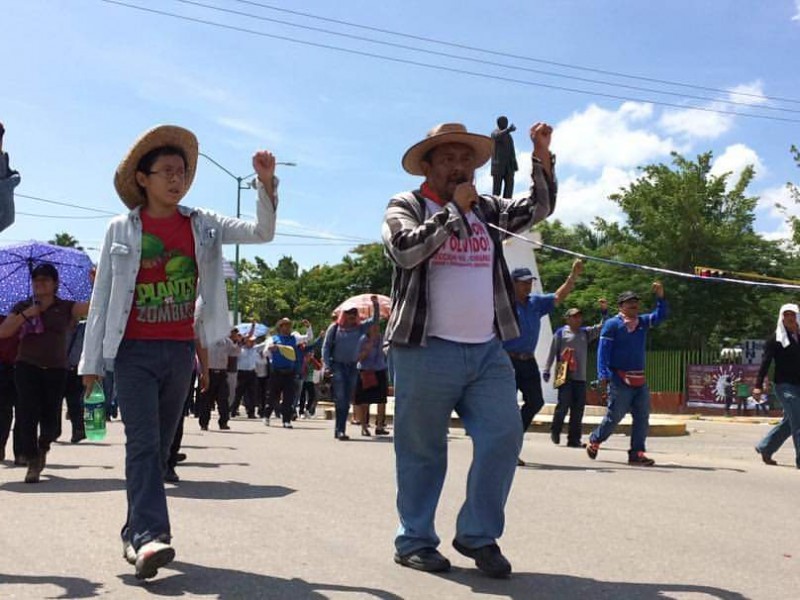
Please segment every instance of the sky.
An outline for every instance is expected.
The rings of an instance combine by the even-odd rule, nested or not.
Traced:
[[[140,132],[160,123],[178,124],[196,132],[202,151],[236,175],[250,175],[252,152],[266,148],[297,167],[279,166],[280,200],[276,238],[271,244],[241,247],[242,257],[260,256],[271,265],[289,254],[305,269],[320,263],[337,264],[357,243],[378,241],[383,210],[392,194],[417,187],[421,179],[404,173],[399,163],[404,152],[438,122],[463,122],[470,131],[488,134],[502,113],[519,128],[514,137],[522,169],[516,177],[516,192],[528,187],[529,125],[541,120],[552,124],[560,190],[555,217],[569,224],[622,217],[607,197],[637,178],[637,166],[668,161],[673,150],[690,157],[713,150],[715,173],[738,172],[750,163],[757,171],[749,192],[760,197],[755,228],[775,239],[788,234],[777,201],[796,214],[784,185],[800,178],[788,148],[800,142],[800,81],[797,77],[797,49],[800,38],[800,0],[674,0],[663,2],[574,0],[476,3],[451,0],[366,1],[192,0],[121,0],[125,3],[226,26],[222,27],[147,12],[99,0],[27,0],[0,3],[2,70],[0,74],[0,118],[7,130],[4,147],[22,176],[17,199],[17,223],[0,234],[0,245],[70,232],[96,260],[109,215],[124,209],[111,184],[117,164]],[[237,181],[201,157],[195,182],[183,203],[236,215]],[[245,219],[255,214],[255,191],[242,190],[241,212]],[[491,179],[485,167],[475,174],[479,192],[490,192]],[[25,198],[21,194],[67,204],[62,206]],[[691,110],[691,106],[740,114]]]

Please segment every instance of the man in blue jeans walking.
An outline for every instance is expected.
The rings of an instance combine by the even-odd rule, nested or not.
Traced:
[[[755,448],[766,465],[777,465],[772,456],[788,438],[792,438],[795,448],[795,460],[797,468],[800,469],[800,328],[797,320],[798,308],[797,304],[785,304],[780,309],[774,337],[766,341],[761,365],[753,392],[753,397],[761,397],[765,377],[773,360],[775,364],[774,380],[777,396],[780,400],[784,413],[782,421],[769,432],[758,444]]]
[[[606,414],[600,425],[590,434],[590,442],[586,449],[589,457],[595,460],[600,446],[613,432],[620,420],[630,411],[633,418],[628,464],[643,466],[655,466],[655,461],[645,455],[645,443],[649,425],[650,397],[644,374],[645,362],[645,345],[647,332],[666,318],[667,310],[663,286],[660,282],[654,282],[652,287],[657,299],[656,310],[651,313],[639,315],[639,295],[632,291],[623,292],[618,298],[619,313],[605,322],[601,331],[598,353],[598,374],[602,386],[608,388],[608,405]]]
[[[519,337],[512,282],[503,256],[501,236],[489,225],[497,225],[514,232],[524,231],[553,213],[556,191],[553,175],[553,162],[549,150],[552,127],[537,122],[529,131],[533,146],[531,191],[518,201],[478,195],[473,185],[474,171],[490,159],[493,141],[485,136],[470,133],[459,123],[438,125],[406,152],[401,163],[407,172],[426,177],[420,189],[391,198],[382,224],[382,239],[394,266],[392,310],[387,329],[395,390],[395,444],[399,525],[395,541],[395,563],[422,571],[447,571],[451,562],[436,550],[440,542],[433,523],[447,468],[447,432],[452,410],[459,414],[473,444],[473,459],[467,482],[467,497],[457,519],[454,549],[475,561],[478,568],[491,577],[509,576],[512,567],[496,543],[504,528],[504,508],[513,479],[522,436],[513,369],[501,341]]]

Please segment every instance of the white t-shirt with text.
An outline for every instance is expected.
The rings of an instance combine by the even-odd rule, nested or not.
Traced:
[[[453,234],[428,261],[429,310],[427,335],[461,343],[484,343],[494,338],[493,255],[493,242],[484,224],[471,211],[465,215],[474,235],[460,240]],[[429,214],[434,214],[442,210],[440,206],[426,198],[426,206]]]

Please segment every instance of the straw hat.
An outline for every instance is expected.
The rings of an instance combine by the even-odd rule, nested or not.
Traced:
[[[182,149],[186,157],[186,184],[187,190],[191,186],[195,174],[198,157],[198,142],[196,136],[190,131],[184,128],[172,125],[161,125],[147,131],[139,137],[121,161],[115,173],[114,184],[118,194],[129,210],[146,203],[146,199],[136,182],[135,173],[140,160],[149,152],[160,147],[169,146],[174,146]]]
[[[428,152],[437,146],[449,143],[458,143],[466,145],[473,149],[475,156],[475,168],[479,167],[486,163],[491,157],[493,149],[493,142],[490,137],[478,134],[469,133],[464,125],[459,123],[447,123],[437,125],[428,132],[423,140],[413,145],[407,150],[402,159],[402,166],[409,173],[413,175],[424,175],[421,166],[422,159]]]

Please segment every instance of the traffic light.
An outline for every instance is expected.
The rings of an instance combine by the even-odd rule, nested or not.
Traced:
[[[721,278],[726,276],[727,274],[724,270],[710,268],[708,267],[696,266],[694,269],[695,274],[701,277],[716,278]]]

